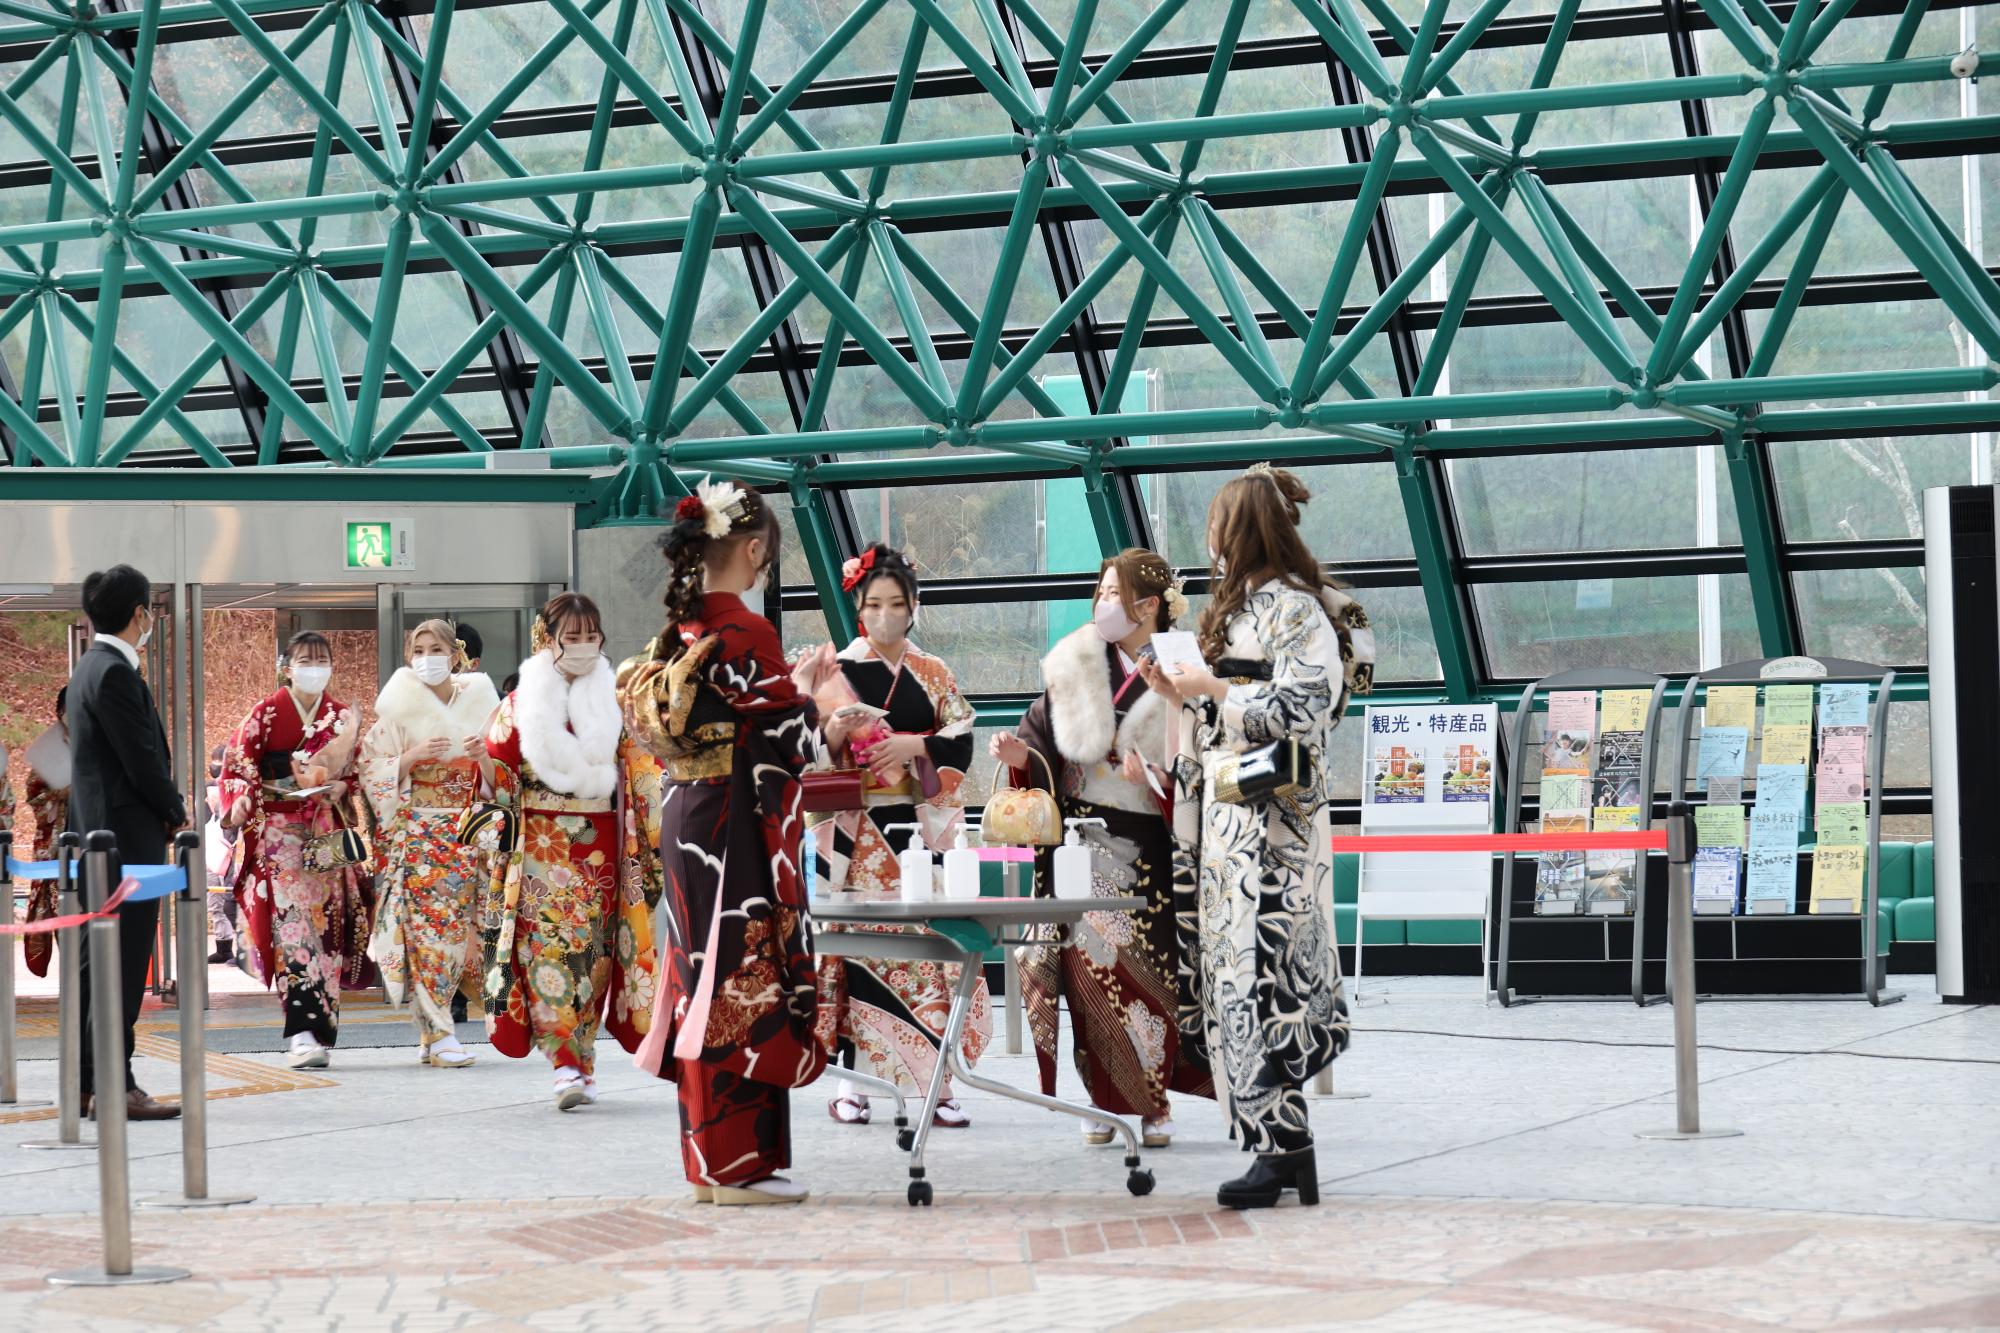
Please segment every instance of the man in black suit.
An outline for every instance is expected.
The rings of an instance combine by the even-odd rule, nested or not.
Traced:
[[[153,631],[150,580],[137,569],[122,565],[89,575],[83,586],[84,608],[95,632],[94,643],[78,662],[69,685],[67,715],[73,756],[68,828],[82,834],[108,829],[117,840],[117,863],[158,864],[167,861],[170,835],[186,824],[185,804],[173,778],[167,735],[151,693],[139,670],[139,654]],[[96,1021],[118,1022],[125,1037],[124,1086],[131,1119],[171,1119],[181,1114],[178,1107],[160,1103],[138,1087],[131,1071],[134,1035],[157,930],[160,906],[156,899],[119,908],[122,1014],[92,1014],[89,949],[83,949],[81,1082],[86,1110],[94,1113],[95,1076],[92,1028]]]

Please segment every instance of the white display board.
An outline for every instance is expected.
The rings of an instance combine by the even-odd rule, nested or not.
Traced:
[[[1497,705],[1368,706],[1364,711],[1361,834],[1459,834],[1492,832],[1494,803],[1499,793],[1499,730]],[[1357,989],[1361,968],[1361,938],[1367,918],[1481,921],[1483,957],[1492,876],[1491,853],[1362,852],[1357,897]]]

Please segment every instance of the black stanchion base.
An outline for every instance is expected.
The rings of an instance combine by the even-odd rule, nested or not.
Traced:
[[[185,1210],[219,1208],[254,1202],[256,1195],[210,1195],[197,1199],[179,1195],[142,1198],[134,1202],[139,1209],[165,1210]]]
[[[114,1286],[160,1284],[187,1279],[192,1275],[188,1270],[173,1267],[148,1265],[134,1267],[130,1273],[120,1274],[109,1273],[99,1266],[69,1270],[49,1275],[47,1282],[55,1286]]]

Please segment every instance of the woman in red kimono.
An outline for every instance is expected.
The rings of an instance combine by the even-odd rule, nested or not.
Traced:
[[[517,1059],[539,1048],[555,1070],[554,1101],[561,1112],[595,1103],[594,1054],[600,1023],[629,1051],[636,1050],[652,1018],[655,965],[651,910],[659,895],[653,844],[657,818],[658,764],[624,737],[612,668],[604,655],[600,611],[588,597],[568,592],[549,601],[538,614],[517,687],[501,703],[485,736],[496,802],[518,812],[518,838],[498,864],[497,918],[484,932],[486,1022],[497,1052]]]
[[[368,912],[354,865],[315,866],[314,842],[349,826],[341,807],[351,792],[359,723],[354,712],[327,692],[333,665],[331,645],[322,634],[307,630],[293,636],[284,655],[288,684],[253,707],[229,740],[220,786],[224,826],[242,829],[238,894],[248,946],[244,961],[267,986],[275,983],[283,1005],[291,1068],[326,1068],[337,1037],[340,991],[365,983]]]
[[[661,996],[639,1066],[679,1086],[684,1168],[698,1200],[727,1205],[794,1203],[807,1196],[804,1186],[776,1174],[790,1166],[789,1091],[819,1077],[828,1053],[816,1038],[816,977],[800,862],[802,828],[799,775],[846,734],[836,726],[823,736],[810,695],[835,670],[829,646],[788,667],[775,629],[743,596],[761,584],[780,541],[774,513],[757,493],[705,482],[678,505],[664,546],[671,565],[663,635],[619,673],[628,726],[666,763],[660,851],[664,874]]]
[[[65,715],[67,687],[59,689],[55,700],[56,720],[19,756],[26,767],[26,803],[32,823],[32,842],[22,860],[55,860],[59,835],[66,827],[72,761]],[[58,914],[58,884],[50,879],[30,884],[27,917],[28,922],[51,919]],[[23,940],[26,965],[36,977],[45,977],[54,951],[54,933],[28,935]],[[0,802],[6,799],[4,786],[0,786]]]

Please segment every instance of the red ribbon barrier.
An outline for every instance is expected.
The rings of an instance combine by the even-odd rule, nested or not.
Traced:
[[[1485,834],[1398,834],[1334,835],[1331,840],[1335,852],[1506,852],[1655,850],[1664,852],[1667,848],[1667,830],[1659,829],[1606,832]]]
[[[25,936],[51,933],[114,915],[130,893],[139,887],[139,881],[129,877],[123,880],[102,911],[91,913],[82,913],[0,926],[0,936]]]

